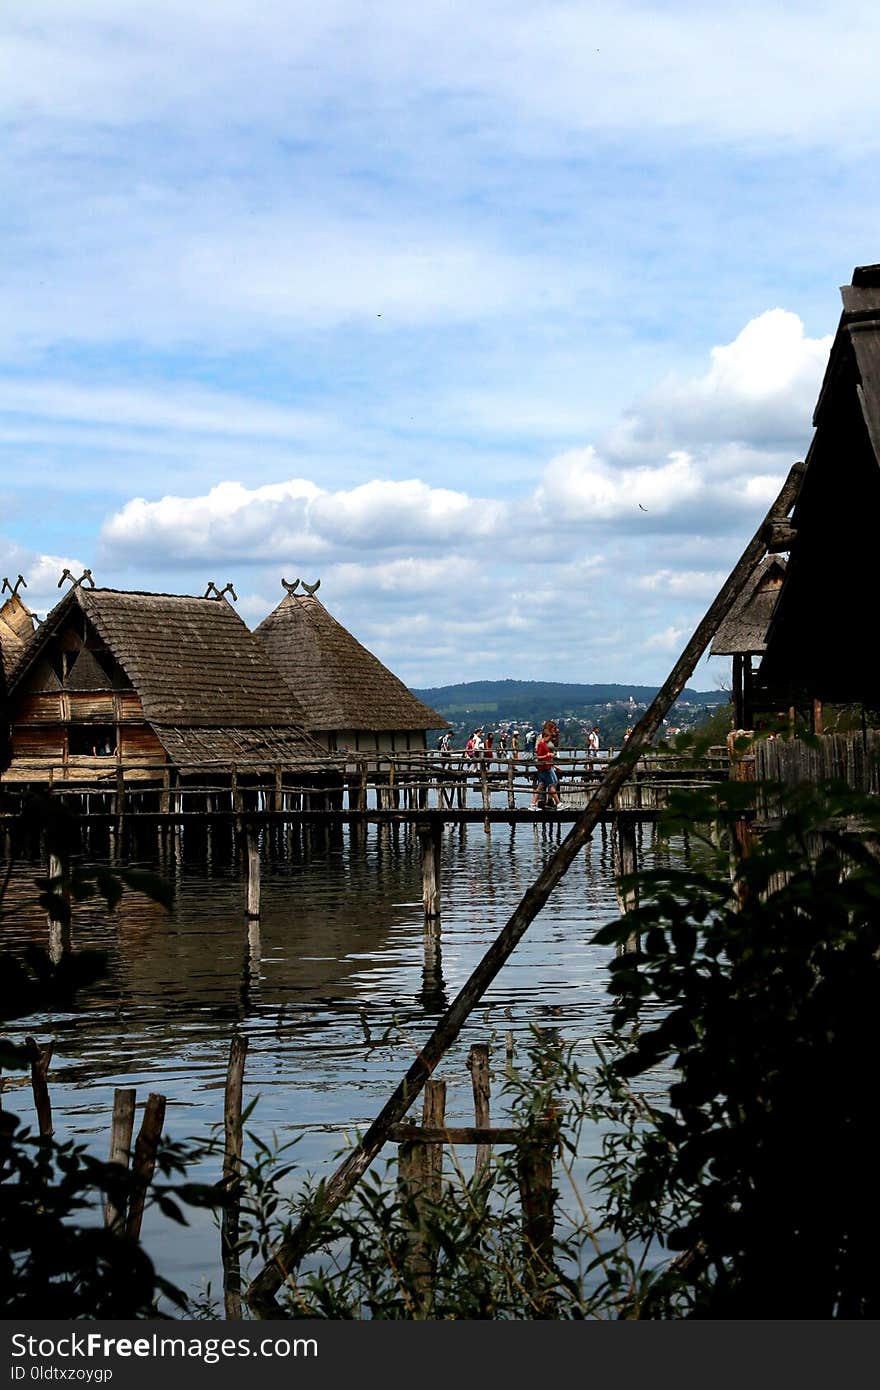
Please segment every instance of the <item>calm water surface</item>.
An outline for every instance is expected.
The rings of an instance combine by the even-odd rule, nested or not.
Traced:
[[[438,946],[423,933],[418,839],[408,826],[376,827],[327,839],[322,830],[282,838],[264,849],[260,929],[246,926],[241,872],[216,839],[210,853],[202,832],[160,866],[176,885],[173,914],[128,892],[113,915],[90,903],[75,907],[71,948],[100,947],[108,952],[110,972],[66,1013],[28,1018],[17,1035],[56,1040],[49,1080],[57,1135],[74,1136],[106,1157],[114,1087],[136,1087],[139,1107],[151,1090],[167,1096],[165,1132],[178,1139],[205,1134],[220,1123],[230,1038],[239,1031],[249,1038],[244,1101],[258,1100],[248,1126],[266,1141],[298,1138],[295,1155],[300,1172],[328,1177],[345,1146],[374,1118],[567,829],[543,820],[533,825],[446,827],[442,849],[442,923]],[[590,944],[594,930],[617,915],[609,835],[597,830],[495,981],[435,1074],[447,1080],[447,1118],[452,1125],[474,1122],[467,1054],[472,1043],[490,1043],[493,1074],[493,1122],[504,1123],[503,1080],[507,1032],[522,1059],[532,1024],[555,1028],[589,1066],[595,1040],[608,1032],[607,949]],[[212,1216],[195,1212],[184,1231],[148,1211],[143,1237],[160,1270],[192,1293],[221,1288],[218,1238]],[[32,899],[35,865],[19,865],[12,883],[3,935],[14,944],[47,941],[45,918]],[[30,1083],[19,1075],[6,1081],[22,1093],[5,1096],[6,1106],[31,1119]],[[668,850],[654,846],[646,828],[642,848],[647,863]],[[220,1173],[206,1170],[192,1175],[213,1182]]]

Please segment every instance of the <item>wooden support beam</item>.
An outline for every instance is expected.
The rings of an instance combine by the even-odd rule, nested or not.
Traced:
[[[638,908],[638,890],[634,884],[624,886],[622,881],[638,872],[637,840],[637,821],[635,816],[620,812],[616,819],[614,829],[614,867],[618,908],[623,917]],[[634,934],[627,939],[625,951],[638,951],[638,937]]]
[[[225,1315],[228,1320],[241,1320],[241,1274],[238,1244],[240,1231],[240,1195],[238,1191],[243,1145],[242,1101],[244,1068],[248,1045],[247,1037],[236,1034],[231,1041],[224,1097],[224,1139],[223,1185],[228,1199],[223,1211],[221,1230],[221,1248],[224,1279],[224,1297]]]
[[[114,1100],[111,1126],[109,1162],[127,1170],[130,1161],[135,1109],[136,1091],[132,1088],[115,1088],[114,1093]],[[111,1230],[117,1232],[123,1230],[126,1217],[126,1203],[119,1209],[108,1195],[105,1204],[105,1225]]]
[[[31,1079],[39,1132],[42,1137],[50,1137],[53,1132],[53,1123],[51,1101],[48,1088],[47,1077],[54,1046],[51,1041],[45,1048],[41,1048],[33,1037],[27,1036],[25,1042],[30,1062]]]
[[[630,774],[641,753],[657,731],[766,549],[759,528],[691,637],[673,669],[606,772],[577,821],[559,845],[420,1050],[417,1057],[371,1125],[321,1189],[319,1208],[303,1217],[260,1270],[248,1289],[248,1302],[259,1315],[276,1309],[275,1293],[310,1246],[317,1210],[326,1215],[342,1202],[385,1144],[389,1129],[406,1114],[442,1056],[455,1041],[469,1015],[489,987],[588,839]],[[768,515],[786,515],[796,500],[805,466],[796,462]]]
[[[245,851],[247,880],[246,897],[246,915],[248,919],[259,919],[261,914],[261,890],[260,835],[259,828],[248,823],[245,833]]]
[[[139,1239],[147,1191],[155,1169],[156,1154],[164,1121],[166,1097],[150,1092],[145,1106],[141,1127],[136,1141],[132,1168],[133,1176],[133,1186],[126,1219],[125,1232],[128,1237],[135,1240]]]
[[[440,918],[441,862],[442,827],[441,822],[433,822],[429,824],[421,824],[417,828],[421,854],[423,907],[425,920]]]
[[[466,1064],[471,1074],[475,1114],[475,1123],[478,1128],[488,1128],[490,1124],[490,1093],[489,1048],[488,1044],[472,1044]],[[476,1150],[474,1172],[476,1180],[481,1181],[487,1176],[491,1155],[491,1146],[487,1143],[480,1143]]]

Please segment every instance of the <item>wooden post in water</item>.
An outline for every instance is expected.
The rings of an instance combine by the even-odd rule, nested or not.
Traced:
[[[614,868],[616,881],[618,908],[623,917],[638,907],[638,891],[635,884],[623,885],[622,880],[635,874],[638,868],[637,858],[636,819],[633,815],[622,812],[617,814],[614,827]],[[625,950],[629,952],[638,950],[638,936],[634,934],[627,939]]]
[[[488,1044],[472,1044],[467,1061],[467,1066],[471,1074],[475,1114],[475,1127],[480,1128],[490,1128],[490,1095],[489,1050]],[[480,1143],[476,1148],[474,1174],[476,1180],[481,1181],[487,1176],[491,1154],[491,1145]]]
[[[427,824],[419,824],[417,830],[421,852],[422,886],[424,915],[426,922],[440,918],[441,841],[442,826],[438,821]]]
[[[260,832],[256,825],[248,824],[245,832],[247,885],[246,894],[246,917],[250,920],[259,920],[261,913],[260,848]]]
[[[135,1145],[132,1169],[133,1173],[133,1185],[126,1218],[125,1235],[135,1240],[139,1240],[147,1190],[155,1169],[156,1152],[164,1121],[166,1097],[150,1092],[145,1107],[140,1130]]]
[[[520,1144],[518,1156],[518,1182],[522,1201],[523,1217],[523,1252],[529,1288],[535,1300],[538,1315],[548,1316],[550,1300],[542,1290],[542,1285],[555,1274],[554,1254],[555,1192],[553,1181],[553,1156],[550,1144],[539,1138],[529,1137]]]
[[[127,1170],[130,1161],[134,1119],[136,1091],[130,1088],[116,1088],[114,1092],[114,1101],[111,1128],[109,1162]],[[118,1232],[124,1228],[127,1203],[118,1209],[109,1195],[105,1201],[105,1225],[111,1230]]]
[[[408,1250],[406,1264],[407,1281],[414,1303],[414,1317],[419,1318],[429,1317],[431,1312],[434,1256],[425,1238],[425,1207],[440,1200],[442,1189],[443,1144],[438,1142],[427,1143],[419,1139],[419,1127],[412,1125],[413,1139],[402,1142],[398,1148],[398,1182],[401,1204],[406,1213],[408,1232]],[[426,1083],[422,1123],[425,1128],[443,1128],[445,1123],[446,1082],[433,1079]]]
[[[307,1212],[274,1252],[248,1288],[248,1304],[261,1315],[276,1310],[275,1293],[311,1245],[317,1217],[327,1215],[339,1206],[382,1148],[390,1129],[406,1114],[442,1056],[457,1039],[464,1024],[562,878],[629,777],[643,747],[650,742],[758,563],[766,552],[766,528],[775,518],[786,515],[796,501],[805,466],[799,461],[792,469],[773,505],[691,637],[660,690],[636,724],[629,739],[611,764],[581,815],[529,888],[497,937],[436,1026],[431,1036],[420,1045],[419,1054],[360,1140],[326,1182],[312,1212]]]
[[[247,1036],[235,1035],[231,1041],[224,1100],[224,1120],[225,1142],[223,1170],[223,1182],[227,1197],[222,1219],[221,1240],[224,1286],[225,1316],[231,1320],[241,1320],[241,1276],[238,1243],[240,1227],[240,1197],[237,1187],[240,1176],[243,1141],[242,1104],[244,1068],[248,1045]]]
[[[52,1057],[54,1044],[51,1042],[42,1050],[33,1037],[27,1036],[25,1042],[30,1062],[31,1080],[40,1137],[49,1137],[53,1132],[52,1108],[47,1081],[47,1076]]]
[[[70,943],[70,893],[68,881],[69,865],[68,859],[56,850],[49,849],[47,865],[47,878],[56,883],[51,892],[59,901],[47,911],[48,941],[49,956],[53,964],[59,963]]]

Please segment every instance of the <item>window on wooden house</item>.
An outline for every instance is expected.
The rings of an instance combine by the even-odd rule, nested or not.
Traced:
[[[107,757],[116,756],[116,731],[114,725],[90,724],[68,727],[68,750],[70,756],[86,756]]]

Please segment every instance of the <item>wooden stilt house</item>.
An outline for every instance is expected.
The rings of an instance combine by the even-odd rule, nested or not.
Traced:
[[[448,728],[445,718],[415,697],[387,667],[330,614],[314,593],[318,583],[299,593],[296,583],[286,586],[287,595],[255,631],[255,636],[300,703],[308,729],[327,749],[369,752],[403,751],[426,748],[428,730]]]
[[[753,658],[763,656],[767,630],[785,576],[786,562],[781,555],[768,555],[756,567],[729,614],[719,628],[711,646],[710,655],[732,655],[732,696],[734,729],[747,730],[754,728],[755,706]]]
[[[855,268],[851,284],[841,288],[843,307],[813,419],[815,433],[805,461],[805,472],[789,526],[770,541],[776,549],[787,548],[790,558],[766,636],[766,649],[755,677],[755,697],[764,707],[809,716],[815,729],[821,729],[824,704],[856,704],[880,711],[880,662],[871,637],[873,619],[880,603],[880,568],[877,561],[877,534],[880,521],[880,264]]]
[[[125,592],[74,585],[21,650],[8,678],[7,708],[11,734],[11,754],[1,780],[8,785],[123,777],[126,782],[151,782],[173,767],[176,779],[282,768],[306,771],[327,765],[324,750],[305,732],[301,707],[242,620],[225,598]]]

